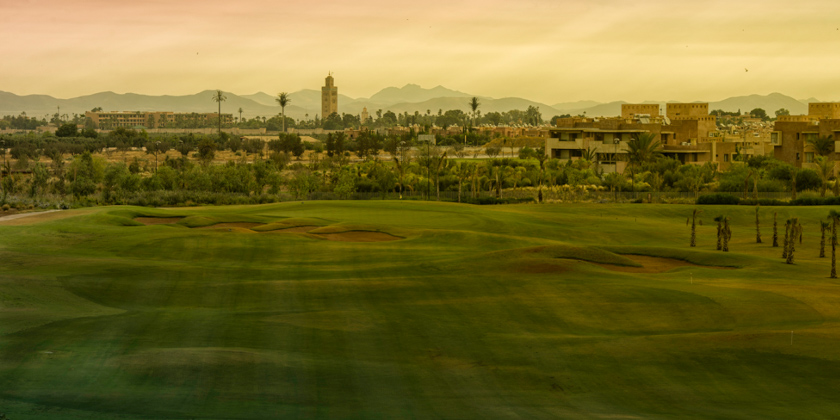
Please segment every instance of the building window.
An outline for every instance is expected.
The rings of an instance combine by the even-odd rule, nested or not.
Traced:
[[[724,154],[724,162],[729,162],[729,156],[728,154]]]
[[[809,163],[813,163],[814,161],[814,152],[806,152],[806,162]]]
[[[796,159],[797,161],[800,160],[800,154],[798,151],[796,154]]]

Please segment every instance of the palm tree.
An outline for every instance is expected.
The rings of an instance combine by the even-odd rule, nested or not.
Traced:
[[[782,259],[788,259],[790,241],[791,233],[791,228],[792,220],[788,219],[786,222],[785,229],[786,229],[785,234],[783,250]]]
[[[837,226],[840,221],[840,213],[836,210],[831,210],[828,217],[831,221],[831,267],[830,278],[837,278],[836,267],[836,256],[837,234]]]
[[[461,203],[462,190],[462,186],[464,181],[469,178],[473,170],[472,166],[475,164],[464,162],[458,162],[454,168],[454,172],[458,179],[458,202]]]
[[[477,97],[472,97],[469,103],[469,105],[472,110],[474,122],[473,123],[474,126],[477,125],[477,114],[480,103]]]
[[[644,164],[650,162],[660,155],[662,146],[659,140],[656,139],[656,134],[652,133],[643,133],[632,136],[634,137],[627,142],[629,165],[631,172],[631,180],[634,190],[634,179],[635,171]]]
[[[835,145],[832,134],[827,136],[814,137],[806,139],[806,143],[812,146],[815,152],[820,156],[827,156],[834,151]]]
[[[690,247],[696,247],[696,219],[699,214],[702,213],[702,210],[694,209],[692,213],[691,222],[691,234]]]
[[[724,216],[721,215],[714,218],[714,221],[717,222],[717,250],[722,250],[722,231],[723,233],[722,225],[724,217]]]
[[[756,243],[762,243],[760,231],[759,216],[759,205],[757,205],[755,209],[756,223]]]
[[[829,223],[825,221],[821,221],[820,223],[821,231],[820,252],[819,257],[824,259],[825,255],[825,236],[827,230],[829,229],[830,225]]]
[[[243,121],[242,118],[243,108],[240,107],[238,110],[239,116],[239,122],[241,123]]]
[[[795,244],[797,235],[801,235],[801,225],[798,225],[798,218],[793,218],[788,221],[790,225],[792,233],[790,237],[787,255],[786,264],[793,264],[794,258]]]
[[[826,191],[828,187],[829,179],[833,176],[834,168],[834,163],[825,156],[819,156],[815,159],[817,164],[817,171],[822,181],[821,188],[820,186],[821,197],[825,197]]]
[[[283,132],[286,132],[286,125],[285,114],[284,110],[286,105],[291,102],[290,98],[288,97],[288,93],[284,92],[280,92],[276,100],[281,107],[281,110],[283,122]]]
[[[518,184],[524,180],[528,180],[526,177],[526,172],[525,168],[520,166],[516,167],[510,165],[506,170],[506,177],[513,182],[513,189],[515,192]]]
[[[731,231],[729,227],[729,223],[728,223],[730,219],[728,217],[724,217],[723,220],[723,251],[728,253],[729,249],[728,245],[730,238],[731,240]]]
[[[218,131],[220,137],[221,135],[221,123],[222,119],[221,110],[221,102],[226,100],[227,98],[221,90],[217,90],[215,94],[213,95],[212,99],[218,103]]]
[[[396,155],[394,154],[393,159],[395,163],[395,167],[398,172],[398,183],[400,187],[399,198],[402,199],[402,195],[404,191],[405,186],[404,181],[405,170],[404,166]]]
[[[792,199],[796,201],[797,195],[797,189],[796,180],[799,169],[791,166],[790,170],[791,182]]]
[[[487,171],[488,175],[492,176],[491,183],[494,186],[496,198],[502,198],[502,186],[504,170],[507,165],[506,164],[505,160],[499,159],[493,159],[487,162]]]
[[[591,148],[581,149],[581,159],[583,159],[596,164],[596,168],[598,163],[597,158],[598,154],[597,151],[597,147],[593,147]]]
[[[779,247],[778,242],[777,221],[777,214],[778,213],[774,212],[773,227],[773,240],[772,247]]]
[[[437,201],[440,201],[440,185],[439,180],[442,167],[445,167],[445,165],[448,161],[446,159],[447,152],[443,152],[441,156],[437,158],[437,162],[435,174],[436,193]]]

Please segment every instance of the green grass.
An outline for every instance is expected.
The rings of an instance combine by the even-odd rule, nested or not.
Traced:
[[[818,258],[819,222],[829,208],[762,207],[762,244],[755,244],[754,208],[705,206],[696,248],[689,248],[687,218],[694,205],[543,205],[475,206],[441,203],[382,201],[332,201],[246,206],[162,209],[111,207],[70,211],[0,224],[0,411],[11,419],[201,419],[332,418],[352,419],[599,418],[689,419],[832,418],[840,411],[840,328],[840,282],[828,278],[830,260]],[[796,215],[805,226],[804,244],[796,246],[796,265],[783,264],[780,248],[771,248],[773,210],[781,221]],[[361,243],[329,241],[312,234],[282,233],[281,229],[312,225],[315,233],[382,232],[406,238],[398,241]],[[694,263],[659,273],[633,272],[633,255],[659,256]],[[714,217],[722,213],[732,218],[731,253],[716,252]],[[173,225],[145,226],[132,220],[135,216],[185,217]],[[194,228],[236,222],[264,223],[256,231]]]

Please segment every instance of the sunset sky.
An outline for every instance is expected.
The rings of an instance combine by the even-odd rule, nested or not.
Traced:
[[[212,88],[240,94],[319,89],[327,72],[333,71],[340,93],[353,97],[368,97],[384,87],[415,83],[428,88],[439,85],[477,95],[495,97],[518,96],[550,104],[569,101],[717,100],[736,95],[779,92],[801,99],[840,100],[840,3],[836,0],[695,0],[595,0],[575,1],[553,0],[432,0],[407,2],[376,0],[339,1],[327,0],[135,0],[1,0],[0,15],[0,90],[21,94],[45,94],[65,98],[105,91],[181,95]]]

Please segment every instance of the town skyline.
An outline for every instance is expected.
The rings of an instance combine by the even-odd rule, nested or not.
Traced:
[[[329,71],[334,73],[341,94],[356,98],[369,97],[384,86],[401,86],[410,83],[428,87],[437,85],[496,98],[522,97],[545,103],[582,100],[643,102],[649,100],[713,100],[731,96],[780,92],[799,98],[837,99],[840,92],[836,71],[840,58],[831,53],[840,47],[840,4],[823,0],[808,0],[794,4],[778,1],[747,1],[732,5],[719,0],[622,2],[611,0],[584,2],[533,0],[525,4],[496,1],[428,2],[418,4],[369,0],[349,4],[333,1],[275,3],[259,0],[230,4],[222,1],[168,3],[157,1],[129,4],[88,0],[71,1],[41,0],[0,5],[0,36],[23,41],[1,45],[0,89],[21,95],[44,94],[65,98],[105,91],[154,95],[184,95],[211,87],[239,93],[318,89]]]

